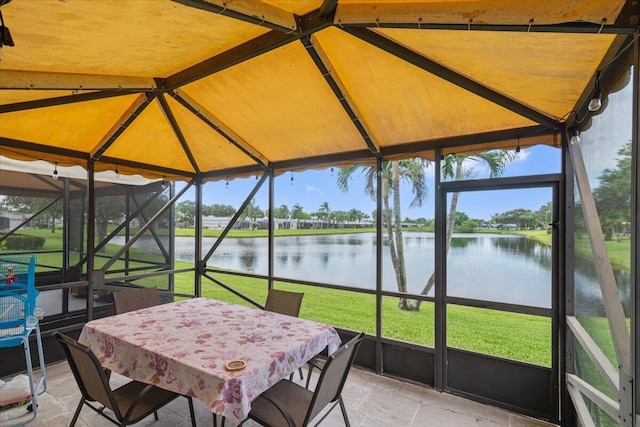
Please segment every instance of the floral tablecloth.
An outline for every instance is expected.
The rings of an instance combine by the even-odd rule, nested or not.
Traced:
[[[104,367],[133,379],[197,398],[206,403],[213,411],[236,423],[246,418],[250,410],[252,401],[261,393],[291,373],[325,348],[331,353],[339,347],[341,341],[334,327],[320,323],[204,298],[196,298],[135,311],[88,322],[82,330],[79,341],[92,349]],[[228,362],[243,360],[246,368],[231,372],[225,367]]]

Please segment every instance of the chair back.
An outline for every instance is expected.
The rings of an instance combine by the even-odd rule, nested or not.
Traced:
[[[298,317],[300,312],[301,304],[304,294],[300,293],[280,290],[274,289],[270,289],[265,303],[265,310],[294,317]]]
[[[343,388],[360,345],[363,342],[365,334],[361,332],[333,353],[328,359],[323,368],[317,384],[303,424],[305,427],[312,420],[329,404],[337,400],[341,394]]]
[[[154,288],[143,288],[132,290],[113,292],[112,296],[114,304],[115,314],[120,314],[144,308],[155,306],[160,304],[160,296],[157,288],[153,287]]]
[[[58,332],[54,332],[54,337],[61,345],[79,388],[84,398],[88,401],[96,401],[113,411],[119,421],[123,418],[120,412],[110,387],[108,379],[104,370],[99,361],[91,349],[75,340]]]

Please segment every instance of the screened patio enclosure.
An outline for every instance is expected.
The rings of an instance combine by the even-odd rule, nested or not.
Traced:
[[[42,224],[61,231],[58,249],[38,251],[38,286],[51,305],[42,327],[47,337],[56,329],[77,334],[86,320],[113,314],[108,292],[130,286],[158,286],[164,298],[210,295],[213,290],[258,307],[268,287],[292,286],[305,291],[325,290],[345,298],[355,295],[369,303],[370,329],[356,363],[365,368],[564,425],[638,425],[637,391],[638,163],[639,106],[640,4],[634,0],[477,1],[303,0],[93,0],[0,0],[3,22],[0,70],[0,196],[39,198],[44,203],[2,229],[0,251],[7,254],[7,240]],[[375,168],[375,283],[364,289],[319,279],[282,277],[275,270],[275,181],[303,171],[358,166]],[[504,302],[455,294],[450,274],[455,265],[447,241],[448,207],[457,195],[478,192],[539,190],[548,191],[550,244],[541,256],[548,260],[549,290],[541,304]],[[385,167],[412,158],[432,164],[435,286],[432,293],[390,291],[382,286],[383,266]],[[485,315],[542,321],[546,326],[547,362],[535,363],[477,351],[455,342],[457,316],[462,309]],[[553,173],[505,178],[451,179],[441,172],[449,159],[493,151],[514,152],[542,145],[562,152],[562,166]],[[242,212],[260,191],[268,193],[268,232],[263,244],[268,257],[266,272],[219,269],[215,256]],[[203,245],[203,190],[216,182],[250,178],[254,184],[214,244]],[[433,333],[427,341],[399,339],[391,333],[386,308],[404,297],[421,303]],[[194,261],[188,266],[175,262],[175,205],[194,193]],[[0,377],[23,370],[16,356],[2,349]],[[48,361],[63,357],[52,339],[46,337]],[[596,278],[597,290],[585,290],[583,272],[589,269]],[[133,245],[144,237],[154,249],[142,254]],[[256,291],[247,291],[237,284],[238,278],[254,280]],[[108,206],[121,212],[117,219],[101,216]],[[346,339],[357,331],[336,324]],[[486,325],[472,325],[479,336]],[[180,287],[187,276],[190,288]]]

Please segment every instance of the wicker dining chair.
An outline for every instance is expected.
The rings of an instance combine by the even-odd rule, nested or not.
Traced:
[[[330,408],[315,425],[319,425],[331,411],[339,404],[347,427],[350,425],[345,406],[341,394],[343,388],[360,345],[363,341],[365,334],[361,332],[329,356],[322,370],[314,392],[291,381],[285,380],[280,381],[257,397],[252,403],[252,407],[248,417],[264,426],[273,427],[286,425],[290,427],[307,427],[328,405],[333,404]]]
[[[160,304],[160,296],[157,288],[154,287],[150,288],[143,288],[131,290],[113,292],[112,295],[114,304],[115,314],[119,314],[153,306]]]
[[[136,423],[153,413],[156,421],[158,420],[157,410],[182,395],[152,385],[135,381],[131,381],[113,391],[109,385],[109,380],[104,369],[91,349],[75,340],[56,331],[53,336],[61,345],[82,395],[69,427],[74,426],[84,405],[86,405],[115,424],[124,426]],[[188,401],[192,427],[196,426],[195,416],[192,398],[185,395]],[[105,409],[110,409],[115,419],[105,412]],[[100,407],[94,406],[94,402],[104,406]]]

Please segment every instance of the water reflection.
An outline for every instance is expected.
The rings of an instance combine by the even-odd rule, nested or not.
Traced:
[[[595,264],[592,259],[588,259],[577,257],[574,259],[575,271],[574,275],[575,289],[575,314],[578,316],[589,316],[604,317],[606,314],[601,291],[596,279],[597,275]],[[629,271],[614,269],[614,275],[618,290],[618,295],[622,303],[623,309],[627,318],[630,318],[630,297],[631,291],[630,287],[631,280]]]
[[[241,252],[240,256],[240,260],[241,264],[245,271],[254,272],[255,267],[257,263],[257,253],[253,250],[246,250]]]
[[[447,295],[548,308],[551,304],[551,275],[552,257],[551,248],[524,237],[481,234],[455,234],[447,258]],[[376,289],[376,233],[367,234],[278,237],[274,240],[274,275],[282,277],[363,288]],[[226,269],[265,275],[268,271],[268,238],[226,238],[207,265]],[[434,237],[432,233],[406,233],[404,242],[408,290],[413,293],[421,293],[434,268]],[[592,261],[582,260],[576,262],[576,314],[600,315],[604,313],[598,281]],[[383,289],[393,291],[397,290],[394,273],[389,256],[388,245],[383,245]],[[194,261],[194,239],[176,237],[176,260]],[[629,272],[614,270],[626,311],[629,305],[630,281]],[[144,249],[155,245],[153,239],[141,238],[134,246]],[[203,238],[204,252],[215,243],[215,238]]]
[[[493,240],[493,244],[506,251],[513,253],[523,254],[528,257],[534,259],[542,266],[549,271],[552,266],[552,251],[551,247],[543,245],[533,240],[524,238],[515,239],[509,238],[498,238]]]

